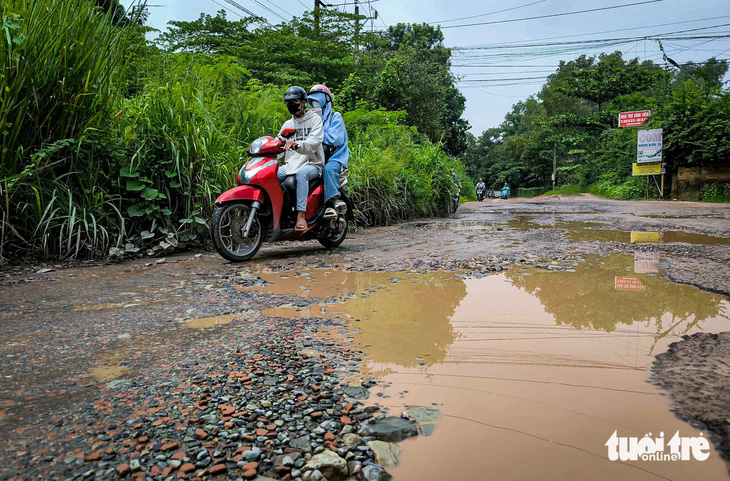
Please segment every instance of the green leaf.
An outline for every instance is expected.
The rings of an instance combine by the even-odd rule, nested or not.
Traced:
[[[167,170],[165,172],[166,177],[169,178],[173,178],[177,176],[177,174],[178,173]]]
[[[149,239],[155,236],[154,235],[154,234],[146,230],[141,232],[141,238],[144,239]]]
[[[129,206],[127,210],[129,216],[132,217],[138,217],[143,216],[145,212],[136,204],[132,204],[134,205]]]
[[[180,183],[176,181],[172,181],[170,184],[170,187],[175,188],[180,188],[181,186],[181,184]]]
[[[166,216],[168,216],[172,214],[172,211],[170,209],[164,208],[163,210],[162,208],[162,213]]]
[[[124,177],[135,178],[139,177],[139,173],[137,172],[133,172],[130,170],[130,166],[125,166],[121,169],[120,174],[120,176]]]
[[[153,200],[157,198],[159,193],[158,189],[154,189],[149,187],[145,187],[141,195],[144,199],[149,200]]]
[[[126,189],[129,191],[141,191],[145,189],[146,188],[145,184],[141,182],[138,180],[128,180],[126,184]]]

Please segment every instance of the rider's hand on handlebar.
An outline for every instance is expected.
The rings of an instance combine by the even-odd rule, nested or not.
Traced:
[[[287,141],[287,142],[284,147],[284,150],[288,151],[289,150],[295,150],[295,152],[298,148],[298,143],[294,141]]]

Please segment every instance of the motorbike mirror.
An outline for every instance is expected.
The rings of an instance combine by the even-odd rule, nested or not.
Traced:
[[[289,128],[287,129],[283,129],[281,133],[281,135],[285,138],[289,138],[293,136],[296,132],[296,129]]]

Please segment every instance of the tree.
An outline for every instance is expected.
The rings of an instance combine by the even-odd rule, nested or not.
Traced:
[[[236,55],[252,35],[250,28],[254,21],[251,17],[235,21],[229,21],[226,17],[226,10],[219,10],[215,16],[201,13],[200,17],[193,21],[170,21],[168,30],[158,37],[158,42],[171,52],[185,51],[199,53],[230,55]]]
[[[652,86],[657,68],[653,63],[649,62],[640,65],[637,59],[624,61],[620,52],[616,52],[612,54],[600,54],[597,63],[595,57],[588,58],[582,57],[578,59],[578,65],[574,65],[570,76],[561,80],[559,84],[555,86],[555,90],[568,96],[595,103],[600,112],[605,103],[621,95],[646,90]]]

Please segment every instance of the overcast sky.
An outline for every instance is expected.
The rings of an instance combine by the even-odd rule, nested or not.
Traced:
[[[572,15],[514,22],[443,29],[446,47],[460,47],[511,42],[515,44],[637,37],[689,30],[694,31],[678,34],[686,36],[730,35],[730,0],[663,0],[636,6]],[[468,101],[464,115],[472,126],[472,133],[478,135],[485,129],[499,125],[514,103],[539,91],[542,79],[555,69],[560,60],[569,60],[583,53],[591,54],[621,50],[626,58],[650,59],[662,62],[657,41],[627,40],[625,44],[608,46],[564,45],[461,51],[454,50],[453,72],[465,80],[479,80],[483,82],[465,82],[458,84]],[[379,13],[379,20],[368,23],[367,28],[380,28],[400,22],[415,23],[440,23],[442,27],[549,15],[635,3],[648,0],[510,0],[498,1],[456,0],[376,0],[369,2],[360,0],[361,13],[367,13],[368,5]],[[148,25],[163,31],[170,20],[194,20],[203,12],[211,14],[225,7],[231,20],[238,18],[237,13],[245,14],[224,0],[148,0],[151,14]],[[720,58],[730,58],[730,36],[720,39],[667,40],[663,43],[667,54],[679,63],[704,60],[714,55]],[[235,0],[238,4],[274,23],[282,22],[266,6],[286,19],[303,14],[306,5],[310,9],[315,0]],[[353,12],[353,0],[327,0],[331,4],[351,3],[345,6],[333,7]],[[482,15],[489,15],[453,21],[449,20]],[[719,27],[696,30],[710,25]],[[135,2],[123,0],[127,6]]]

